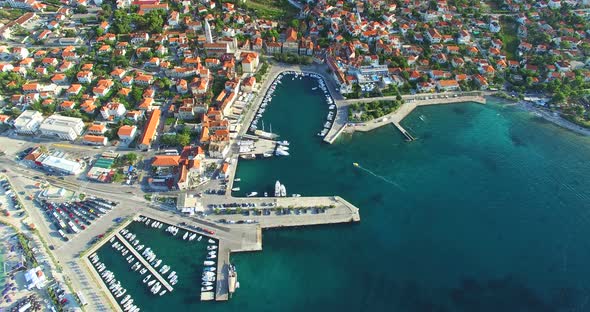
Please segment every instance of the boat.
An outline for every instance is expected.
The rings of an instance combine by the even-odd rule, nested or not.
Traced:
[[[155,279],[153,281],[152,279],[149,283],[148,281],[148,285],[147,283],[148,287],[153,285],[156,281]]]
[[[275,183],[275,190],[274,195],[275,197],[279,197],[280,196],[281,184],[279,180],[278,179]]]
[[[262,154],[264,158],[267,158],[272,157],[273,154],[271,153],[265,152]]]
[[[199,236],[197,240],[197,241],[201,241],[202,237],[203,236]]]
[[[182,238],[184,240],[186,240],[188,237],[188,233],[189,235],[188,231],[186,232],[185,233]]]
[[[285,185],[283,183],[280,188],[280,196],[283,197],[287,196],[286,189]]]
[[[161,258],[160,260],[159,258],[154,265],[153,264],[154,268],[157,268],[162,262]]]
[[[359,164],[355,162],[353,162],[353,166],[358,167],[359,167]]]
[[[162,296],[167,293],[167,290],[164,290],[160,292],[159,295],[160,296]]]
[[[301,195],[299,194],[292,194],[292,197],[301,197]]]
[[[216,255],[209,255],[205,258],[208,259],[216,259]]]
[[[197,234],[195,233],[194,233],[189,237],[189,241],[191,241],[195,239]]]
[[[280,156],[287,156],[291,155],[285,150],[278,148],[277,149],[275,153],[275,155]]]
[[[215,265],[215,261],[206,260],[203,264],[206,266],[211,266]]]
[[[318,89],[318,87],[313,87],[312,90],[314,91]]]
[[[201,291],[209,291],[213,289],[213,287],[211,286],[203,286],[205,287],[201,287]]]
[[[239,182],[242,180],[240,178],[236,178],[235,177],[234,182]]]
[[[211,282],[202,282],[202,284],[201,282],[202,286],[210,286],[214,284]]]
[[[171,278],[176,275],[176,273],[177,272],[173,271],[168,275],[168,279],[172,279]]]
[[[212,272],[216,271],[216,268],[214,267],[206,267],[205,266],[204,271]]]
[[[268,197],[268,192],[264,192],[264,197]]]
[[[216,250],[217,248],[217,246],[215,245],[209,245],[208,247],[207,245],[207,250]]]
[[[216,255],[216,251],[214,249],[213,251],[209,251],[208,254],[211,255]]]
[[[215,273],[213,272],[206,271],[205,273],[204,271],[202,275],[205,276],[215,276]]]
[[[258,195],[258,193],[256,192],[252,192],[248,194],[247,193],[247,197],[253,197]]]
[[[165,265],[158,271],[163,274],[167,273],[170,269],[170,266],[166,265]]]
[[[142,282],[145,283],[150,279],[152,275],[150,274],[144,278]]]
[[[131,300],[131,296],[129,294],[127,295],[121,300],[121,304],[125,304],[130,298]]]
[[[288,141],[284,140],[282,141],[277,141],[276,143],[282,146],[289,146],[290,144]]]
[[[141,275],[145,274],[147,272],[147,268],[143,267],[145,268],[143,268],[139,271]]]
[[[214,241],[216,240],[211,239],[210,240],[209,238],[208,243],[213,244],[217,243]]]
[[[234,187],[236,188],[232,188],[232,191],[240,191],[240,188],[238,187]]]

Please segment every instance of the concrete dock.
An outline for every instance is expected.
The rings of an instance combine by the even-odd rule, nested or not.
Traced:
[[[165,278],[160,275],[158,271],[141,256],[126,239],[117,232],[115,235],[136,258],[142,263],[144,267],[146,267],[151,274],[170,292],[173,290],[173,287],[169,284]]]
[[[239,155],[251,155],[253,154],[258,156],[258,155],[262,156],[263,154],[268,153],[272,154],[274,157],[274,153],[277,144],[276,141],[265,139],[260,139],[256,140],[253,140],[251,145],[247,145],[247,147],[249,147],[248,151],[240,151]],[[241,149],[245,149],[247,148],[243,148]]]
[[[229,299],[229,285],[228,274],[230,262],[229,260],[230,256],[230,251],[226,244],[220,241],[218,246],[217,271],[217,276],[215,294],[215,301],[225,301]]]

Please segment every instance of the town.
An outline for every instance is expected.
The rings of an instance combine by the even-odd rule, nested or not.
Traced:
[[[501,0],[493,1],[459,0],[415,1],[355,0],[282,1],[276,0],[213,1],[139,0],[5,0],[0,15],[0,122],[3,180],[24,186],[12,208],[19,213],[28,205],[43,207],[48,217],[37,211],[18,220],[34,220],[33,224],[64,223],[58,237],[65,242],[76,236],[73,250],[57,257],[72,256],[85,250],[87,242],[105,234],[112,224],[99,216],[112,212],[120,221],[133,222],[121,206],[145,205],[133,211],[133,220],[164,220],[197,223],[200,230],[235,224],[250,224],[244,231],[249,238],[237,247],[221,241],[238,235],[230,231],[218,238],[219,250],[258,250],[262,247],[255,226],[264,228],[359,221],[358,209],[339,197],[300,198],[279,192],[250,199],[231,197],[239,158],[257,158],[250,150],[258,149],[263,156],[287,156],[288,142],[276,142],[274,134],[250,126],[284,73],[316,78],[335,113],[320,134],[332,143],[340,132],[335,117],[342,128],[380,119],[412,101],[442,99],[450,104],[458,95],[470,100],[481,93],[522,101],[581,127],[590,127],[590,2],[586,0]],[[70,306],[83,305],[82,284],[71,286]],[[101,208],[101,197],[120,203],[94,215],[93,207]],[[229,292],[218,287],[215,294],[201,297],[226,301]],[[70,218],[52,214],[54,208],[72,210]],[[36,295],[18,303],[32,307],[38,305]],[[68,301],[55,297],[54,304],[64,310]],[[99,225],[76,235],[95,219]],[[71,267],[58,275],[76,275]],[[39,269],[35,266],[26,274],[34,276]],[[7,208],[5,218],[15,220]],[[104,305],[97,299],[94,310]],[[57,286],[61,293],[67,280]],[[414,139],[396,124],[409,140]],[[40,233],[52,231],[46,226]],[[175,213],[170,218],[163,211]]]

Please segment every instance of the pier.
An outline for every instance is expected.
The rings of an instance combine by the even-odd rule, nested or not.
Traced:
[[[230,251],[227,247],[226,244],[219,241],[218,249],[217,268],[217,275],[215,293],[215,301],[227,301],[229,298],[229,264],[230,266],[229,257]]]
[[[170,292],[174,289],[173,288],[159,273],[159,272],[148,263],[127,241],[124,237],[123,237],[117,232],[115,235],[125,246],[148,270],[162,285],[163,286]]]
[[[406,130],[398,123],[397,122],[393,122],[393,125],[403,134],[406,139],[406,141],[410,142],[415,140],[415,138]]]
[[[241,155],[255,155],[272,154],[274,157],[274,153],[277,144],[276,141],[265,139],[261,139],[253,140],[251,145],[241,145],[241,149],[239,153]],[[245,147],[250,147],[247,152]]]

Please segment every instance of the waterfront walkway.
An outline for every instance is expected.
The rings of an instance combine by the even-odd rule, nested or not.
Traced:
[[[167,282],[165,278],[160,275],[158,271],[141,256],[126,239],[117,232],[115,235],[125,246],[148,270],[170,293],[174,288]]]

